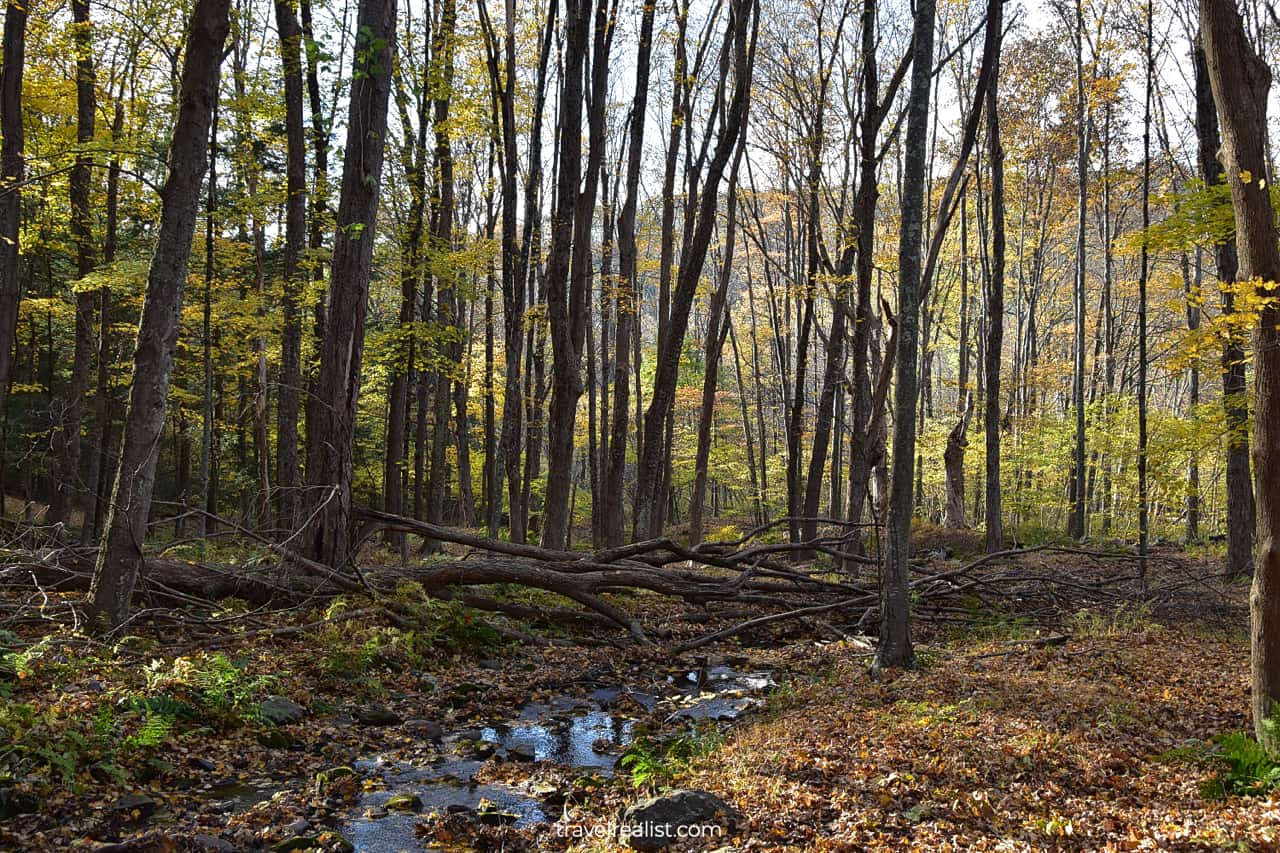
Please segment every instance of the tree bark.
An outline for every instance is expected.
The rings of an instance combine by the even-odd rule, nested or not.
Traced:
[[[1226,468],[1227,572],[1243,578],[1252,572],[1255,522],[1255,506],[1250,460],[1249,414],[1247,394],[1245,343],[1239,324],[1230,319],[1235,312],[1235,297],[1230,285],[1236,281],[1238,269],[1235,237],[1215,245],[1215,256],[1220,293],[1222,315],[1228,319],[1221,360],[1223,393],[1222,401],[1226,426]],[[1199,165],[1206,187],[1223,181],[1223,167],[1216,157],[1220,147],[1218,119],[1202,42],[1198,37],[1194,51],[1196,91],[1196,117]]]
[[[115,628],[126,620],[141,565],[160,441],[165,419],[169,381],[180,322],[182,299],[202,183],[208,162],[206,145],[214,106],[218,95],[218,72],[229,27],[229,0],[197,0],[190,22],[182,74],[178,116],[170,149],[168,177],[161,191],[162,205],[157,245],[151,264],[135,353],[129,405],[124,426],[121,456],[106,525],[106,534],[97,558],[91,592],[90,617],[98,627]]]
[[[631,112],[625,185],[625,198],[618,218],[619,268],[620,280],[616,311],[613,413],[609,449],[603,488],[603,529],[606,545],[613,547],[621,545],[624,539],[623,494],[630,398],[630,365],[629,350],[639,327],[640,291],[637,276],[636,216],[639,199],[639,183],[646,121],[655,10],[657,3],[645,3],[643,7],[636,64],[636,86]]]
[[[21,205],[21,188],[24,178],[24,142],[22,112],[22,93],[25,46],[25,31],[28,14],[27,5],[19,0],[10,0],[6,7],[3,35],[3,66],[0,70],[0,135],[4,136],[0,148],[0,246],[0,419],[4,416],[10,383],[10,370],[16,335],[21,291],[19,276]]]
[[[968,392],[964,410],[960,419],[949,434],[944,453],[944,461],[946,492],[944,515],[944,525],[949,528],[958,529],[966,527],[965,508],[965,483],[964,460],[965,449],[968,445],[967,434],[969,423],[973,410],[973,394]]]
[[[275,9],[284,78],[286,149],[286,187],[283,262],[283,326],[281,342],[281,373],[278,394],[277,452],[279,499],[279,522],[286,536],[291,535],[301,523],[298,424],[302,381],[300,296],[305,282],[300,274],[300,262],[306,239],[306,160],[303,103],[302,32],[292,0],[276,0]]]
[[[98,295],[95,290],[79,289],[75,298],[75,337],[71,377],[59,423],[55,424],[55,449],[60,457],[61,469],[50,514],[50,521],[69,520],[71,512],[84,508],[85,482],[81,476],[81,428],[94,351],[93,317]],[[71,214],[70,229],[76,248],[78,278],[84,279],[96,266],[90,205],[92,158],[87,149],[94,137],[96,104],[95,79],[89,0],[73,0],[72,4],[73,40],[76,50],[77,144],[79,148],[69,181]]]
[[[990,201],[991,233],[990,277],[987,281],[986,306],[987,327],[983,371],[985,459],[985,546],[988,554],[1004,549],[1001,485],[1001,431],[1000,400],[1003,339],[1006,238],[1005,229],[1004,155],[1001,140],[999,118],[1000,45],[997,43],[991,82],[987,94],[988,159],[991,176]],[[1002,4],[990,5],[988,26],[1002,29]]]
[[[936,5],[934,0],[921,0],[917,3],[913,29],[911,89],[908,100],[902,192],[898,282],[897,383],[894,402],[893,455],[885,558],[881,573],[881,621],[879,642],[873,664],[873,673],[889,667],[911,667],[916,664],[910,636],[910,606],[908,594],[911,522],[913,514],[913,470],[915,450],[915,410],[918,397],[919,335],[921,294],[921,251]]]
[[[315,430],[308,438],[307,482],[316,505],[307,536],[309,556],[317,562],[337,568],[349,558],[355,414],[360,387],[363,339],[387,122],[387,111],[396,33],[396,0],[361,0],[357,23],[358,42],[354,62],[344,167],[327,304],[326,333],[322,343],[316,387]]]
[[[1274,750],[1278,736],[1271,722],[1280,696],[1280,409],[1280,310],[1274,300],[1280,275],[1280,247],[1266,180],[1267,101],[1272,74],[1250,43],[1233,0],[1200,0],[1200,23],[1208,74],[1221,121],[1222,139],[1221,158],[1232,195],[1241,278],[1258,281],[1258,295],[1270,299],[1260,312],[1255,338],[1255,383],[1256,399],[1254,460],[1256,473],[1258,542],[1254,577],[1250,597],[1252,702],[1254,729],[1258,740]]]

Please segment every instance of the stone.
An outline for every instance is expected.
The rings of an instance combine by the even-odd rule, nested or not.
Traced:
[[[350,841],[340,834],[336,832],[329,831],[323,833],[319,836],[319,840],[324,843],[327,849],[340,853],[354,853],[355,847]]]
[[[120,812],[136,819],[145,820],[155,813],[157,806],[156,801],[144,794],[133,794],[122,797],[110,806],[112,811]]]
[[[536,761],[537,757],[535,749],[531,746],[516,744],[506,747],[506,752],[507,758],[511,761],[523,763],[531,763]]]
[[[292,836],[302,835],[309,831],[312,827],[309,821],[305,819],[299,819],[285,827],[285,832]]]
[[[509,825],[519,820],[520,814],[504,811],[496,803],[482,798],[475,812],[476,820],[484,825],[496,827]]]
[[[416,718],[404,721],[403,728],[406,734],[419,739],[435,742],[442,741],[444,734],[444,730],[439,724],[425,719]]]
[[[343,778],[355,776],[355,772],[350,766],[337,766],[332,768],[318,772],[315,778],[317,789],[323,792],[326,788],[338,780]]]
[[[273,844],[269,849],[275,853],[292,853],[292,851],[303,851],[320,847],[320,842],[318,838],[313,836],[295,835],[284,839]]]
[[[362,725],[372,727],[382,727],[400,724],[402,721],[400,716],[394,712],[384,707],[373,705],[357,709],[354,713],[355,720]]]
[[[264,719],[273,724],[279,726],[298,722],[306,716],[307,712],[305,707],[284,697],[276,696],[269,696],[259,704],[259,713]]]
[[[412,793],[400,793],[392,796],[385,802],[385,808],[390,811],[419,811],[423,805],[421,798],[417,795]]]
[[[192,842],[199,849],[208,853],[235,853],[239,849],[228,841],[219,837],[209,835],[199,834],[192,837]]]
[[[210,772],[216,769],[216,765],[211,761],[202,757],[190,757],[188,764],[194,769],[207,772]]]
[[[716,795],[700,790],[679,789],[630,806],[625,810],[619,830],[619,840],[640,851],[657,851],[679,840],[685,839],[712,842],[722,837],[741,820],[741,815],[731,806]],[[698,828],[696,835],[681,831],[681,827]],[[713,827],[719,827],[719,834],[714,834]]]

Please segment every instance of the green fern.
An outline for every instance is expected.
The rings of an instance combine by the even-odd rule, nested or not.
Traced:
[[[151,714],[146,717],[138,731],[129,736],[126,741],[129,746],[141,749],[156,747],[166,742],[172,734],[175,726],[175,717],[163,714]]]

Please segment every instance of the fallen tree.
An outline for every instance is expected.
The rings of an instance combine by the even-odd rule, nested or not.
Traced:
[[[645,597],[678,601],[714,617],[714,628],[699,636],[676,638],[676,652],[821,616],[824,630],[843,637],[876,627],[879,618],[876,586],[851,576],[849,566],[876,565],[876,559],[857,554],[849,541],[864,528],[831,519],[811,519],[830,532],[802,543],[767,543],[760,537],[792,519],[778,519],[733,540],[686,546],[665,537],[591,551],[560,550],[504,541],[377,510],[354,509],[356,553],[387,530],[453,546],[454,556],[401,565],[358,565],[339,572],[296,553],[285,544],[221,518],[218,522],[261,546],[258,558],[236,566],[147,556],[138,598],[147,608],[176,612],[215,607],[219,599],[237,598],[261,608],[285,608],[346,594],[366,595],[391,621],[405,626],[416,618],[414,608],[392,593],[407,580],[427,595],[522,621],[582,626],[590,631],[621,629],[632,642],[651,643],[658,632]],[[1157,558],[1045,545],[997,552],[958,566],[936,559],[913,561],[911,587],[916,618],[940,623],[975,618],[979,612],[1038,616],[1084,603],[1114,603],[1142,594],[1130,569],[1085,578],[1057,565],[1026,566],[1028,557],[1075,556],[1114,566]],[[92,551],[48,545],[42,548],[11,548],[0,564],[0,589],[27,591],[33,602],[52,593],[87,590],[92,571]],[[510,586],[540,590],[564,598],[565,606],[532,606],[495,591]],[[541,639],[508,625],[504,633],[533,642]],[[797,554],[820,555],[815,561],[791,562]]]

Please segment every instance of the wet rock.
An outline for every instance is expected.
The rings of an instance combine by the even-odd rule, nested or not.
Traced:
[[[482,799],[475,811],[476,821],[488,826],[506,826],[514,823],[520,819],[519,813],[505,811],[495,803],[486,799]]]
[[[327,848],[335,853],[354,853],[355,849],[354,845],[346,838],[340,834],[335,832],[326,832],[319,836],[320,840],[325,844]]]
[[[419,811],[423,805],[421,798],[417,795],[412,793],[400,793],[394,795],[387,800],[384,807],[389,811]]]
[[[536,751],[532,746],[520,744],[512,744],[506,748],[506,754],[509,760],[516,762],[527,763],[535,762],[537,759]]]
[[[352,777],[355,775],[355,771],[349,766],[337,766],[317,773],[315,779],[317,789],[322,792],[335,782],[343,778]]]
[[[301,835],[307,832],[312,828],[310,822],[305,819],[299,819],[285,827],[286,833],[291,836]]]
[[[437,723],[424,719],[411,719],[404,722],[403,729],[406,734],[419,739],[437,742],[442,741],[444,734],[444,729]]]
[[[659,850],[682,838],[700,838],[704,841],[715,841],[712,827],[719,827],[722,833],[733,827],[742,817],[735,809],[716,795],[704,791],[683,789],[673,791],[630,806],[625,810],[619,832],[619,839],[636,850],[647,851]],[[695,826],[698,834],[693,836]]]
[[[217,836],[199,834],[192,837],[192,842],[198,849],[207,853],[235,853],[239,849],[230,842]]]
[[[134,819],[144,820],[150,817],[156,812],[157,802],[145,794],[132,794],[121,798],[111,805],[111,811],[122,813]]]
[[[194,769],[206,772],[211,772],[216,769],[216,765],[210,760],[200,757],[190,757],[188,764]]]
[[[295,835],[284,839],[273,844],[269,849],[275,853],[292,853],[292,851],[303,851],[320,847],[322,842],[315,836]]]
[[[274,696],[269,696],[260,703],[258,709],[261,716],[270,723],[278,726],[298,722],[306,716],[307,712],[305,707],[284,697]]]
[[[383,727],[400,724],[402,720],[400,716],[393,711],[382,706],[372,705],[357,709],[354,713],[355,720],[363,726],[376,727]]]

